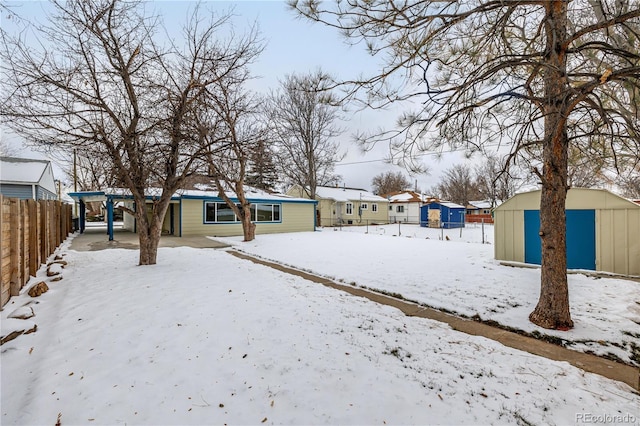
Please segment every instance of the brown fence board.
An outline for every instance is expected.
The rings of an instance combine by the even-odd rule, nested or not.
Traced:
[[[72,217],[72,207],[58,201],[30,200],[21,200],[4,197],[0,194],[0,270],[0,307],[5,305],[11,296],[18,295],[31,276],[35,275],[38,269],[65,239],[71,231]]]

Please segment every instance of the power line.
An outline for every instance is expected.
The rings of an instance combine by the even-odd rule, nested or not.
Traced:
[[[413,155],[407,158],[414,159],[421,157],[431,155],[437,155],[449,153],[461,152],[467,150],[464,148],[455,149],[446,151],[436,152],[425,152]],[[361,164],[377,162],[389,162],[391,159],[383,158],[384,159],[367,160],[342,163],[335,164],[335,166],[339,166]],[[490,144],[483,145],[486,147],[496,146],[500,146],[499,142],[498,143]]]

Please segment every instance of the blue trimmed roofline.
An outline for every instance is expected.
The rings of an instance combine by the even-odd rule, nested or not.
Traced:
[[[100,196],[104,196],[108,199],[113,200],[132,200],[135,198],[131,195],[108,194],[104,191],[81,191],[77,192],[68,193],[69,196],[81,199],[85,197]],[[317,200],[300,199],[278,198],[271,199],[257,198],[253,198],[249,197],[248,200],[254,203],[287,203],[318,204]],[[202,200],[218,202],[225,202],[222,198],[215,196],[191,195],[179,195],[170,197],[172,201],[178,201],[182,199],[198,200]],[[156,199],[159,197],[147,195],[144,199],[151,200]],[[231,198],[231,202],[238,202],[238,198]]]
[[[315,200],[299,199],[291,199],[287,198],[277,199],[271,199],[253,198],[249,197],[246,199],[252,202],[265,203],[301,203],[305,204],[309,203],[316,204],[319,202]],[[214,196],[188,195],[183,195],[179,197],[182,199],[198,200],[202,200],[214,202],[225,202],[222,198]],[[234,197],[229,199],[233,202],[238,202],[238,199]]]

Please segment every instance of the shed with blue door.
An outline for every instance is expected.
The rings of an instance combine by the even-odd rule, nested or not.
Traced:
[[[443,201],[438,202],[430,202],[420,207],[420,226],[424,227],[443,228],[447,229],[464,227],[465,223],[465,217],[466,209],[464,206],[449,202]]]
[[[605,190],[595,189],[572,188],[568,191],[566,203],[566,219],[567,265],[568,269],[594,270],[636,276],[640,276],[640,205]],[[516,195],[494,210],[495,259],[535,264],[541,264],[540,213],[539,209],[541,190]]]

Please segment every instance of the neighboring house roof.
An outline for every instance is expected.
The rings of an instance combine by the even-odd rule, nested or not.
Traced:
[[[487,200],[482,200],[480,201],[469,201],[469,205],[478,209],[490,209],[492,208],[491,203],[491,201]]]
[[[387,199],[373,194],[363,189],[340,187],[332,187],[318,186],[316,189],[316,195],[320,198],[331,199],[338,202],[356,201],[377,202],[387,202]]]
[[[46,160],[40,160],[19,158],[7,157],[0,157],[0,181],[5,182],[28,184],[38,184],[42,178],[45,172],[47,167],[50,163]]]
[[[29,159],[10,157],[0,157],[0,182],[7,184],[37,185],[54,194],[56,193],[55,181],[50,161],[46,160]]]
[[[399,191],[386,194],[383,197],[387,198],[391,203],[420,203],[436,201],[438,199],[431,197],[413,191]]]

